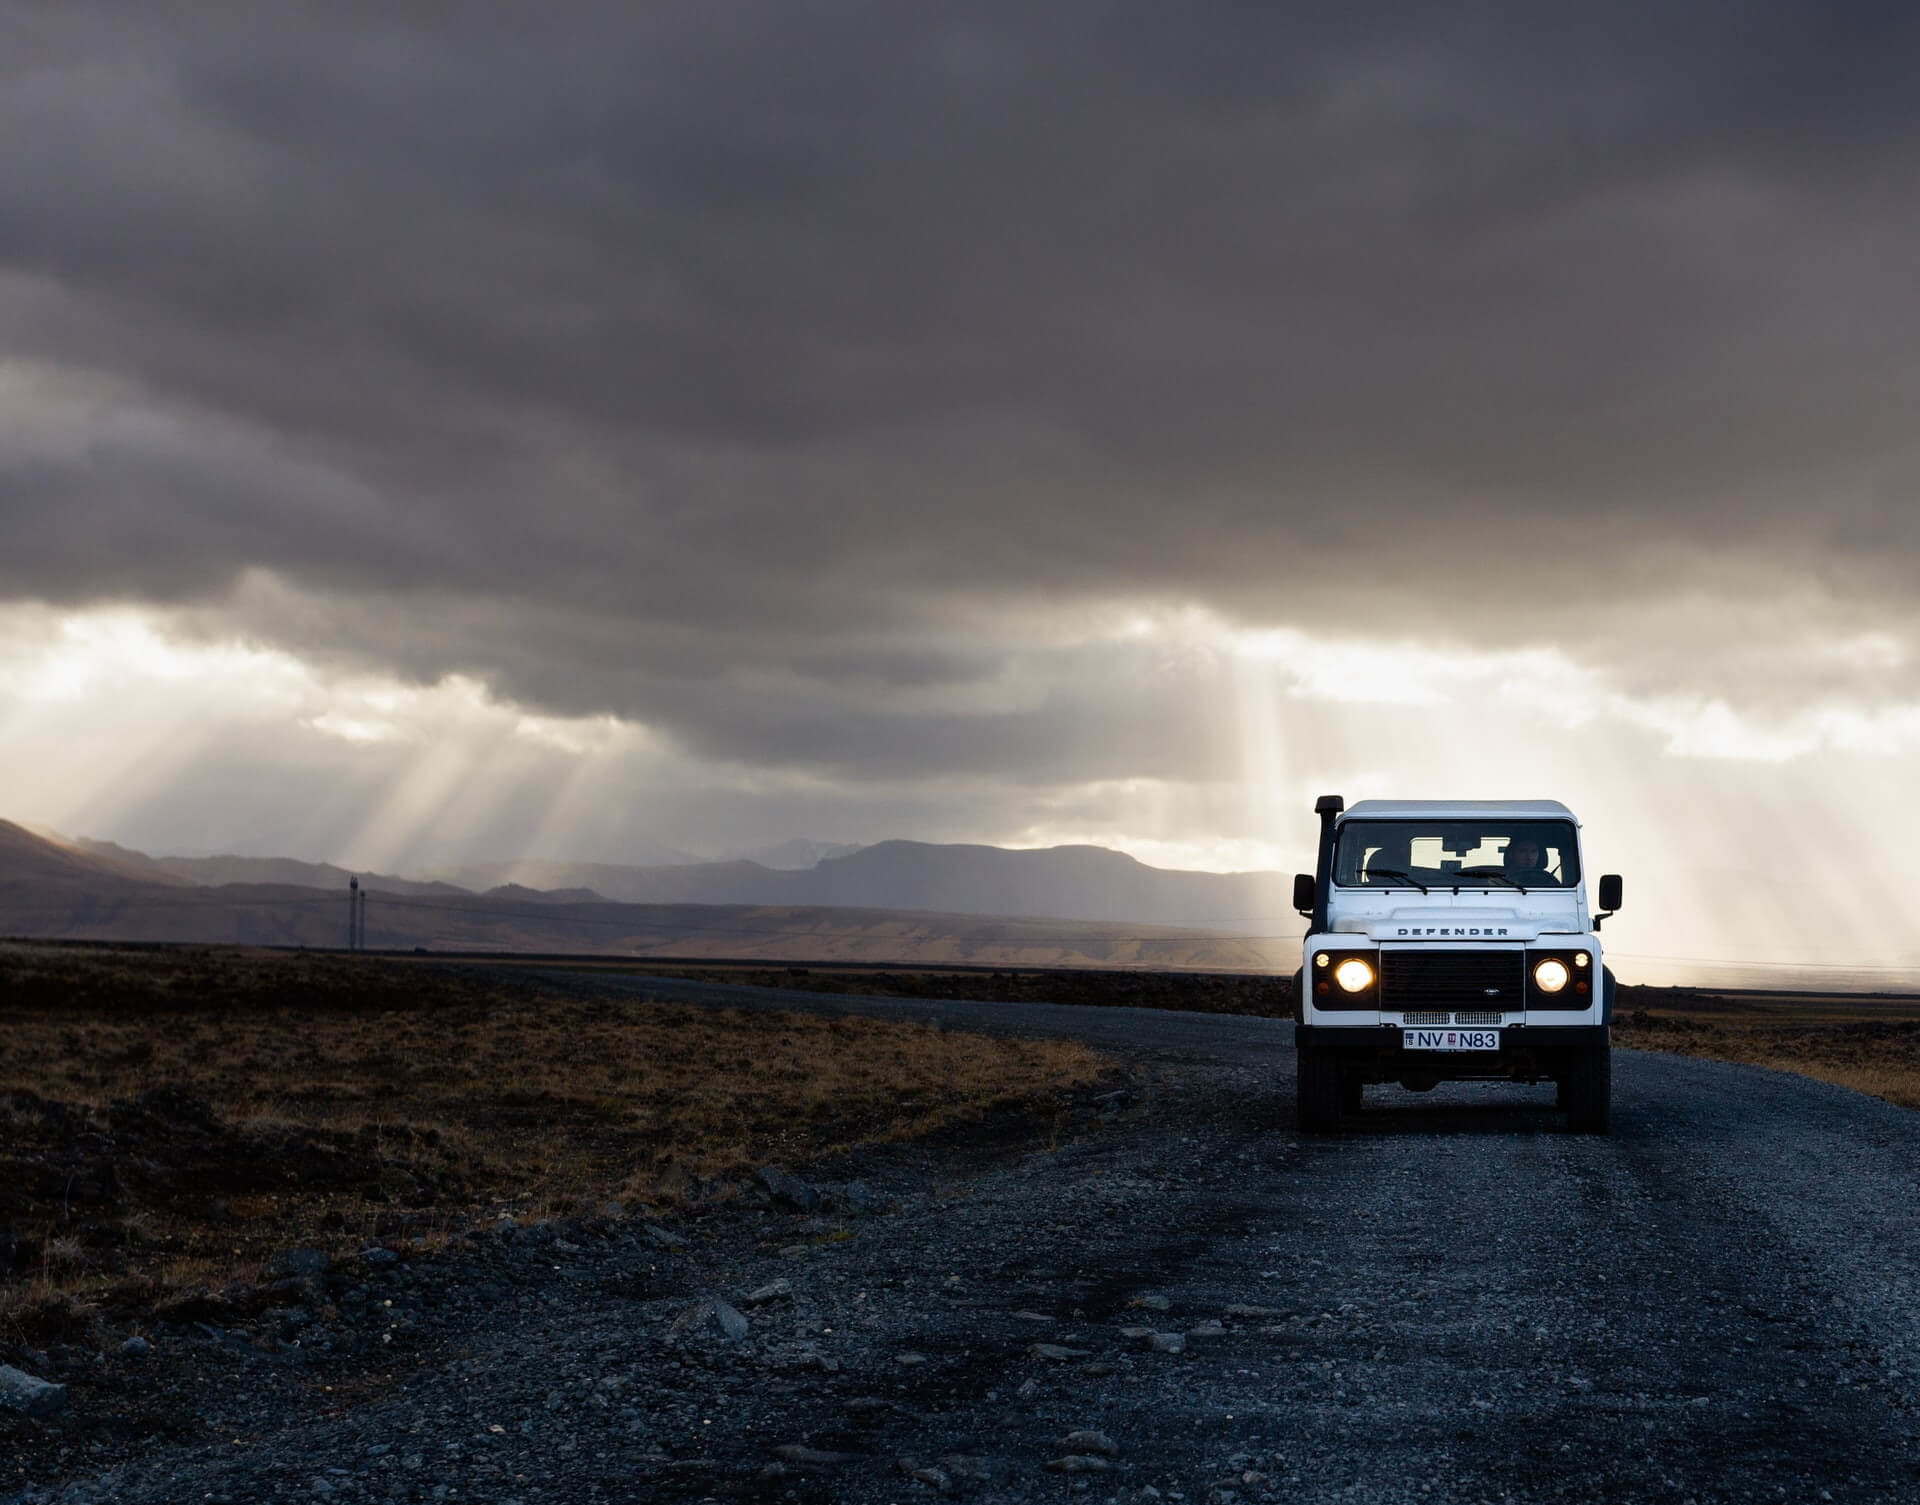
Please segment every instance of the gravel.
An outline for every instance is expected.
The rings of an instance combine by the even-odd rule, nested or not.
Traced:
[[[1816,1082],[1720,1063],[1621,1052],[1611,1139],[1569,1136],[1546,1088],[1449,1086],[1422,1097],[1376,1088],[1340,1139],[1303,1142],[1290,1133],[1291,1027],[1258,1019],[1019,1005],[958,1011],[967,1026],[1076,1033],[1130,1059],[1137,1077],[1119,1108],[1093,1103],[1049,1145],[1011,1149],[954,1142],[874,1149],[842,1165],[776,1168],[817,1189],[861,1180],[869,1212],[805,1213],[744,1198],[665,1222],[657,1209],[472,1234],[431,1263],[359,1261],[323,1272],[290,1335],[224,1324],[218,1313],[148,1325],[149,1356],[50,1350],[32,1376],[69,1387],[65,1413],[0,1419],[0,1502],[790,1500],[1577,1501],[1911,1500],[1920,1489],[1920,1117]]]

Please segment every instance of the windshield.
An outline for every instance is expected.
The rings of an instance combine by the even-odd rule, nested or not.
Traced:
[[[1580,876],[1574,826],[1568,821],[1445,818],[1432,820],[1348,821],[1340,827],[1334,867],[1334,883],[1343,886],[1410,887],[1566,888],[1578,884]]]

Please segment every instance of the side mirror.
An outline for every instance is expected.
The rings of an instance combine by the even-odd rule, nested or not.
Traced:
[[[1620,908],[1622,903],[1622,877],[1616,873],[1600,877],[1598,889],[1598,900],[1600,909],[1610,914]]]
[[[1303,873],[1295,874],[1293,885],[1293,907],[1303,914],[1310,914],[1315,907],[1316,895],[1316,883],[1313,875]]]

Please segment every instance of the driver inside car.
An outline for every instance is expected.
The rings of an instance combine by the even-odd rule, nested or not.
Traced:
[[[1503,855],[1503,873],[1508,880],[1527,888],[1558,885],[1558,880],[1545,868],[1543,850],[1535,838],[1521,833],[1510,840]]]

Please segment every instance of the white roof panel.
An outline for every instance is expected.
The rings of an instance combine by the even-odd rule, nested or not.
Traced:
[[[1557,819],[1577,821],[1570,809],[1561,802],[1552,800],[1362,800],[1347,808],[1341,820],[1356,818],[1387,819],[1471,818],[1482,817],[1507,820],[1524,819]]]

